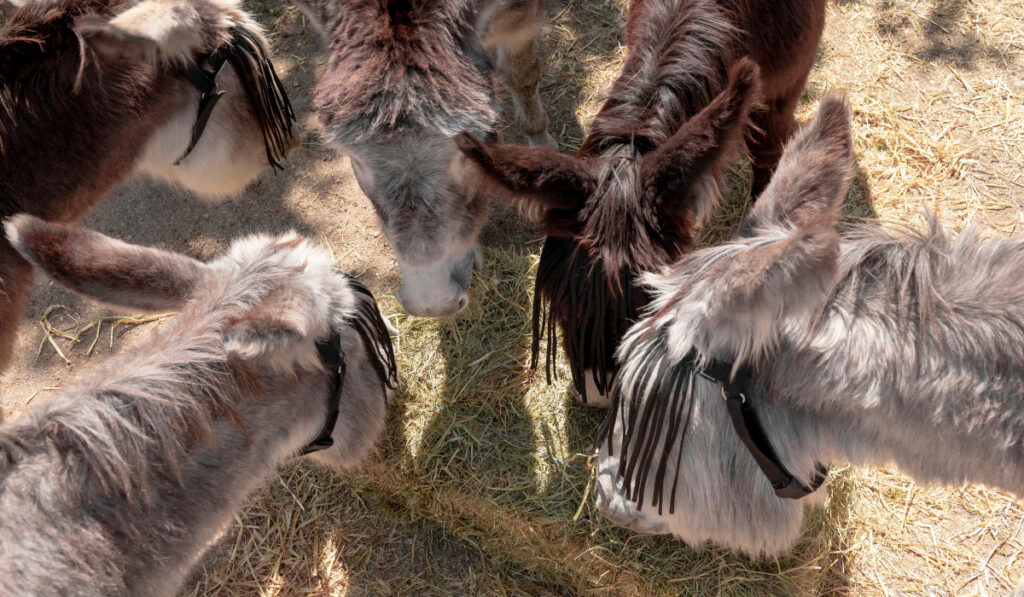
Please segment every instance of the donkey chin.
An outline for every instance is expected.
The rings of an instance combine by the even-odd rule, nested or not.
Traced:
[[[452,317],[462,311],[469,303],[468,291],[474,267],[481,268],[482,258],[479,250],[474,247],[457,257],[449,256],[440,261],[426,265],[412,264],[400,258],[398,262],[404,278],[403,283],[396,293],[396,297],[409,314],[424,317]]]

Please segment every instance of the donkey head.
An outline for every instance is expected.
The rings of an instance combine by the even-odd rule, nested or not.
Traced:
[[[731,71],[728,87],[696,115],[673,131],[659,131],[651,123],[639,124],[617,136],[626,140],[607,144],[603,136],[591,135],[576,156],[566,156],[545,148],[487,145],[468,132],[456,139],[459,147],[500,196],[525,208],[548,237],[537,273],[534,336],[535,357],[541,331],[536,310],[544,300],[550,308],[546,334],[552,347],[556,324],[562,327],[575,386],[585,399],[608,392],[614,372],[613,353],[620,339],[647,301],[632,279],[640,271],[656,270],[671,263],[693,242],[696,225],[717,198],[717,184],[730,158],[741,147],[751,105],[759,95],[759,71],[755,63],[743,58]]]
[[[333,267],[328,253],[294,233],[275,237],[254,236],[235,241],[225,256],[206,264],[180,254],[124,243],[76,225],[51,224],[25,214],[6,221],[7,238],[26,259],[72,290],[99,301],[132,309],[182,309],[176,325],[214,325],[221,331],[224,359],[254,373],[267,388],[285,388],[282,395],[270,399],[288,399],[287,391],[298,375],[326,378],[328,392],[338,365],[322,359],[318,345],[334,343],[347,370],[340,388],[339,415],[333,430],[334,448],[317,454],[339,469],[354,464],[370,451],[384,424],[386,390],[395,382],[395,364],[389,333],[371,294],[357,281]],[[316,412],[330,400],[316,401]]]
[[[166,101],[162,122],[145,142],[138,164],[141,169],[206,195],[223,195],[239,191],[267,166],[277,167],[299,143],[291,106],[269,59],[267,43],[258,24],[241,9],[239,0],[92,0],[98,10],[83,10],[74,20],[72,27],[84,53],[79,77],[104,77],[104,70],[115,64],[142,64],[154,78],[154,92]]]
[[[467,128],[485,136],[493,130],[497,112],[490,67],[477,32],[474,3],[432,2],[341,2],[337,0],[297,0],[331,47],[327,67],[314,92],[314,106],[325,136],[338,149],[348,154],[359,186],[373,204],[383,230],[395,252],[404,280],[396,296],[409,314],[424,316],[453,316],[466,306],[473,267],[479,258],[475,243],[489,207],[483,198],[461,184],[458,154],[451,137]]]
[[[690,252],[669,269],[642,278],[652,291],[651,311],[624,338],[618,354],[621,367],[614,391],[614,403],[598,435],[597,507],[609,519],[643,533],[671,533],[695,545],[710,540],[758,558],[787,551],[799,535],[804,503],[779,499],[752,458],[737,456],[745,450],[728,420],[720,388],[695,372],[701,362],[713,359],[739,364],[755,359],[783,333],[802,342],[835,277],[839,247],[835,217],[849,185],[852,157],[848,103],[842,95],[825,96],[815,120],[789,141],[773,179],[745,219],[737,236],[727,243]],[[800,418],[784,406],[763,401],[758,415],[775,437],[800,437]],[[793,470],[802,475],[817,468],[812,454],[795,452],[787,441],[775,449],[799,466]],[[764,389],[758,381],[751,390],[763,395]]]

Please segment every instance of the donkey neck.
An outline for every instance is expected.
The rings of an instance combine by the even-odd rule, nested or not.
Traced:
[[[614,83],[608,99],[594,120],[591,132],[580,151],[589,154],[615,143],[641,143],[647,150],[662,143],[684,122],[705,107],[715,95],[725,88],[728,70],[738,57],[737,50],[740,46],[740,33],[728,12],[719,3],[705,0],[652,0],[630,7],[626,33],[629,54],[620,76]]]
[[[331,45],[327,71],[317,84],[314,99],[319,119],[332,141],[343,146],[352,146],[396,134],[405,135],[419,130],[440,131],[449,138],[467,129],[483,136],[491,132],[497,119],[498,108],[490,68],[476,24],[478,13],[477,3],[465,0],[382,2],[378,0],[343,0],[326,27]]]
[[[876,227],[860,228],[842,248],[840,276],[809,342],[805,326],[793,325],[784,332],[780,346],[767,357],[765,401],[832,420],[839,455],[857,464],[893,462],[919,481],[955,484],[973,480],[1024,495],[1024,351],[1019,339],[1024,325],[1024,285],[1018,277],[1024,258],[1020,240],[998,238],[983,242],[972,230],[951,243],[934,223],[929,230],[888,232]]]
[[[115,186],[134,171],[146,139],[188,99],[169,75],[155,73],[151,66],[90,62],[86,64],[80,89],[74,91],[78,60],[77,51],[53,58],[0,85],[0,217],[23,211],[50,220],[79,219]]]

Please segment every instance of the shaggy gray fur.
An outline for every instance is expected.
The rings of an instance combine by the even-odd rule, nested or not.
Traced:
[[[333,373],[320,366],[314,344],[339,331],[347,368],[332,448],[315,454],[313,458],[341,470],[366,458],[383,427],[387,386],[394,381],[389,338],[359,333],[367,316],[380,320],[371,297],[355,290],[350,278],[332,268],[329,255],[298,236],[252,237],[235,243],[227,255],[207,265],[165,252],[128,245],[75,226],[50,224],[22,215],[6,223],[9,240],[26,258],[77,290],[121,305],[172,306],[174,293],[182,313],[127,354],[114,357],[79,377],[53,400],[0,427],[0,583],[0,595],[174,595],[195,561],[231,520],[251,490],[319,433],[327,415],[325,404]],[[146,278],[167,280],[163,287],[138,283]]]
[[[696,546],[708,540],[758,558],[785,553],[798,538],[805,501],[779,499],[732,428],[719,387],[678,364],[692,348],[704,359],[754,363],[755,372],[749,393],[782,464],[807,485],[818,463],[845,461],[860,465],[895,464],[921,484],[982,483],[1024,496],[1024,238],[984,238],[973,228],[952,241],[932,217],[924,230],[866,222],[839,239],[834,227],[837,210],[848,186],[851,152],[848,105],[835,95],[824,98],[817,120],[789,143],[775,178],[731,242],[691,253],[670,269],[646,278],[656,296],[648,317],[632,328],[619,353],[622,365],[610,435],[599,456],[598,507],[613,520],[641,532],[673,534]],[[655,491],[652,472],[641,487],[624,487],[620,465],[636,458],[636,450],[623,442],[653,450],[655,466],[665,463],[667,475],[662,492]],[[668,403],[681,429],[667,446],[668,429],[643,424],[666,387],[672,392]],[[670,499],[652,508],[664,491]],[[643,504],[634,499],[644,489]]]

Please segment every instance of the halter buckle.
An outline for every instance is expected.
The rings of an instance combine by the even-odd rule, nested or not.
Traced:
[[[728,401],[732,397],[728,394],[724,385],[721,388],[721,393],[723,400]],[[740,392],[738,395],[740,399],[742,404],[746,404],[747,400],[744,393]]]

